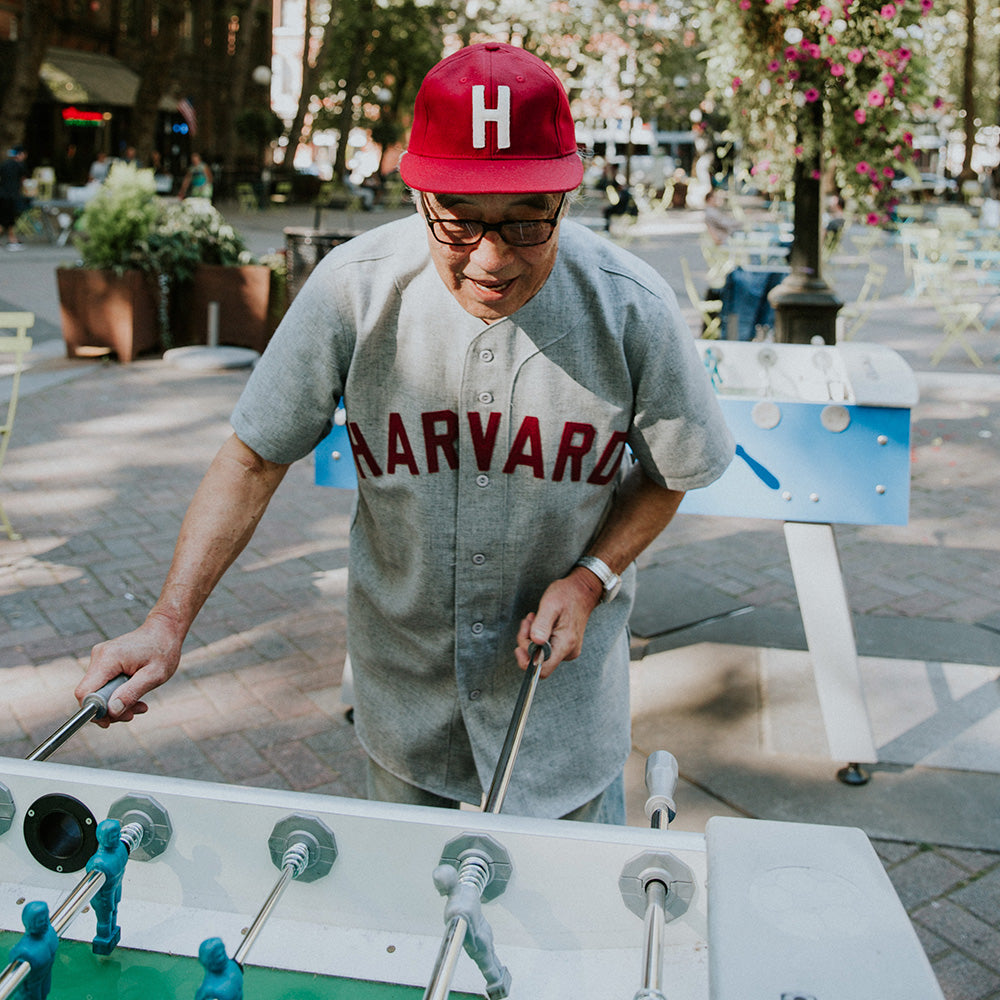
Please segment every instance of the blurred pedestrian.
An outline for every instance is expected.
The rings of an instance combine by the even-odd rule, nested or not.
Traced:
[[[25,166],[26,154],[22,148],[16,147],[9,150],[7,157],[0,167],[0,231],[6,231],[8,250],[19,250],[23,247],[18,239],[16,231],[16,222],[26,206],[22,188],[26,170]]]
[[[195,152],[191,154],[190,164],[181,184],[178,196],[179,200],[189,197],[211,199],[213,192],[213,176],[210,167],[203,162],[199,153]]]
[[[88,175],[88,180],[92,183],[103,183],[107,176],[110,166],[108,159],[107,153],[102,151],[97,153],[95,160],[91,164]]]

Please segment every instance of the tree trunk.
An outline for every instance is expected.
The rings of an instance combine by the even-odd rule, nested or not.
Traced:
[[[50,3],[40,0],[24,0],[22,12],[19,23],[19,38],[16,48],[14,71],[0,109],[0,151],[24,144],[27,121],[38,89],[40,69],[48,49],[55,36],[55,14]]]
[[[371,32],[374,0],[363,0],[358,4],[356,29],[351,50],[351,56],[344,90],[346,94],[343,108],[338,118],[338,128],[339,136],[334,165],[334,176],[342,180],[346,177],[346,159],[349,135],[354,123],[353,97],[358,89],[364,76],[367,53],[367,45]]]
[[[153,152],[156,148],[156,128],[158,117],[159,105],[173,78],[173,68],[180,44],[180,31],[184,16],[185,0],[159,0],[159,31],[155,39],[150,39],[148,58],[144,65],[132,111],[132,142],[142,163],[150,165]]]
[[[312,24],[312,4],[307,2],[307,19],[301,69],[302,85],[295,117],[286,133],[288,141],[285,165],[291,169],[294,162],[295,153],[299,144],[309,139],[309,135],[304,133],[305,119],[311,100],[317,89],[323,73],[323,53],[336,27],[336,20],[331,13],[326,23],[317,49],[311,59],[310,40]]]
[[[259,16],[265,8],[266,0],[244,0],[239,12],[239,29],[230,71],[230,85],[228,99],[221,110],[219,137],[222,141],[224,173],[227,180],[234,175],[237,155],[237,141],[235,126],[235,111],[244,107],[245,91],[252,69],[251,64],[254,54],[254,37]]]
[[[963,65],[963,107],[965,111],[964,124],[964,149],[963,164],[958,181],[975,180],[976,174],[972,167],[972,156],[976,138],[975,61],[975,0],[966,0],[966,35]]]

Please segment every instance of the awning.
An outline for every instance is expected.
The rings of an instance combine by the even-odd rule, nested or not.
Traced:
[[[134,103],[139,84],[139,76],[115,58],[104,54],[50,47],[40,70],[40,77],[54,99],[60,103],[94,105],[105,107],[131,107]],[[176,100],[164,97],[159,106],[164,110],[176,110]]]

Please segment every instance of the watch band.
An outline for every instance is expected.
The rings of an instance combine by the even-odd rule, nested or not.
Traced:
[[[620,576],[614,573],[604,561],[595,556],[586,555],[577,560],[576,565],[587,569],[595,575],[601,581],[603,588],[602,602],[610,601],[616,596],[621,582]]]

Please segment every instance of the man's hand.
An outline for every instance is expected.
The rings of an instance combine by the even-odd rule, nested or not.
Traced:
[[[105,683],[123,673],[130,678],[115,691],[109,703],[107,715],[95,723],[104,728],[117,721],[126,722],[147,711],[148,707],[140,698],[166,681],[174,674],[179,663],[183,638],[161,618],[151,615],[141,627],[118,638],[96,645],[92,651],[89,668],[74,692],[80,702],[86,695],[101,688]]]
[[[548,641],[553,653],[543,664],[539,675],[543,678],[551,674],[562,661],[576,659],[581,653],[584,633],[591,613],[600,601],[602,594],[600,583],[594,575],[587,570],[575,567],[568,576],[554,581],[543,594],[537,611],[526,616],[521,624],[515,656],[522,671],[529,667],[528,647],[531,642],[541,646]]]

